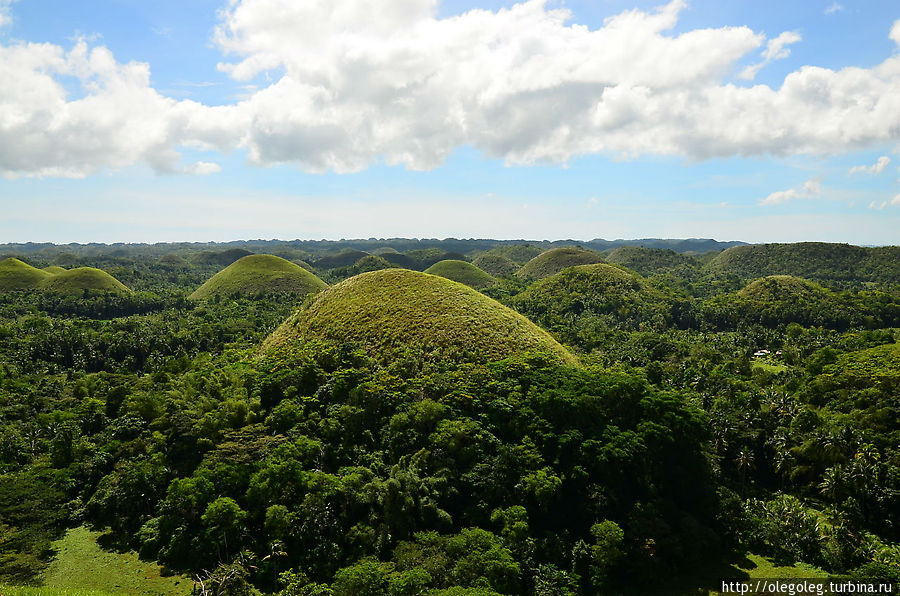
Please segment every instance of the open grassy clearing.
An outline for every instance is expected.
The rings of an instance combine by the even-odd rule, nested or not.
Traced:
[[[104,550],[96,541],[103,535],[99,532],[93,532],[83,526],[69,530],[63,538],[52,544],[57,554],[43,577],[43,589],[56,590],[47,595],[66,595],[79,596],[83,594],[127,594],[145,596],[172,596],[189,594],[193,583],[190,579],[178,575],[164,576],[162,568],[158,564],[141,561],[135,552],[116,553]],[[23,595],[32,596],[27,592]]]

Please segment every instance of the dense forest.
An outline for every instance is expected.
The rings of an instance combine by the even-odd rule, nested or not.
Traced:
[[[196,581],[193,590],[208,594],[356,595],[553,595],[703,593],[725,577],[739,578],[748,556],[824,576],[900,581],[900,247],[869,248],[816,243],[761,245],[707,241],[563,242],[372,239],[335,242],[255,242],[220,245],[0,245],[0,586],[38,585],[57,552],[50,546],[69,529],[85,526],[103,532],[107,549],[133,552]]]

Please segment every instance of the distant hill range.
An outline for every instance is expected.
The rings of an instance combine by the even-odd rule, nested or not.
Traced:
[[[406,253],[415,250],[437,249],[446,253],[467,254],[504,246],[524,245],[533,246],[540,252],[553,248],[575,245],[599,251],[614,249],[623,246],[670,249],[680,253],[704,253],[749,244],[741,241],[719,241],[712,239],[662,239],[656,238],[607,240],[603,239],[584,240],[568,239],[551,241],[522,239],[508,240],[484,239],[373,238],[365,239],[318,240],[244,240],[225,242],[189,243],[90,243],[84,244],[22,243],[0,244],[0,255],[27,255],[32,254],[57,255],[66,253],[97,256],[126,257],[137,252],[143,255],[154,254],[159,258],[167,254],[187,252],[195,254],[194,263],[213,262],[224,266],[250,253],[279,254],[279,250],[303,252],[308,257],[322,257],[353,250],[382,255],[386,252]]]
[[[691,283],[712,279],[728,281],[733,290],[738,282],[776,275],[789,275],[817,281],[835,290],[863,283],[900,283],[900,246],[867,247],[838,243],[811,242],[758,244],[707,239],[559,240],[554,241],[467,239],[370,238],[351,240],[253,240],[216,243],[105,244],[66,244],[33,243],[0,245],[0,260],[12,256],[39,268],[58,265],[68,269],[87,266],[113,271],[148,263],[158,264],[176,274],[189,270],[205,279],[225,267],[252,254],[271,254],[313,272],[330,284],[366,271],[397,267],[423,271],[442,261],[459,261],[452,266],[459,270],[461,262],[472,263],[494,276],[514,276],[528,280],[542,279],[574,265],[608,262],[628,268],[646,276],[664,276]]]

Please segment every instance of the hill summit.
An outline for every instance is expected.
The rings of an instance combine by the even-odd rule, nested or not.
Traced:
[[[8,258],[0,262],[0,292],[23,290],[39,290],[67,294],[80,294],[87,290],[92,291],[122,293],[131,290],[105,271],[91,267],[80,267],[68,270],[58,266],[51,266],[41,270],[27,264],[17,258]]]
[[[483,361],[500,359],[523,352],[536,351],[551,353],[562,363],[577,364],[575,357],[543,330],[523,316],[469,287],[438,276],[401,269],[388,269],[360,274],[325,290],[290,316],[263,344],[264,352],[312,340],[355,343],[362,346],[371,357],[382,361],[411,350],[423,354],[427,360]]]
[[[129,288],[107,272],[93,267],[80,267],[49,275],[42,288],[48,291],[66,294],[80,294],[87,290],[91,291],[121,293],[130,292]]]
[[[241,258],[213,276],[189,296],[194,299],[207,299],[217,295],[228,296],[235,294],[255,294],[263,292],[285,292],[303,295],[317,292],[328,286],[321,279],[297,264],[273,255],[253,254]]]
[[[458,282],[477,289],[493,285],[497,282],[490,274],[471,263],[460,260],[443,260],[426,269],[425,273],[436,275]]]
[[[38,289],[52,274],[46,271],[38,269],[18,259],[10,257],[0,262],[0,292],[19,290]]]
[[[598,263],[602,261],[600,254],[594,251],[576,247],[563,247],[552,249],[540,254],[529,261],[515,273],[520,277],[534,279],[543,279],[570,267]]]

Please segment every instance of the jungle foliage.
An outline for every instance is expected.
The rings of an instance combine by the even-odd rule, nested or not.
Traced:
[[[19,284],[0,294],[0,584],[38,584],[54,556],[53,542],[82,525],[101,531],[107,549],[133,552],[226,594],[538,595],[643,594],[674,586],[709,588],[710,569],[725,569],[751,552],[783,565],[806,564],[826,574],[867,578],[900,577],[900,281],[884,248],[849,270],[839,246],[738,247],[714,257],[638,248],[607,253],[610,262],[563,267],[537,281],[503,272],[483,293],[444,278],[396,267],[404,259],[422,269],[449,256],[459,261],[525,262],[551,246],[373,241],[355,246],[286,243],[257,250],[311,263],[314,273],[336,284],[307,299],[278,287],[222,291],[199,301],[187,297],[206,281],[246,255],[243,247],[30,247],[0,269],[6,279],[41,279],[84,266],[103,270],[135,291],[58,293]]]

